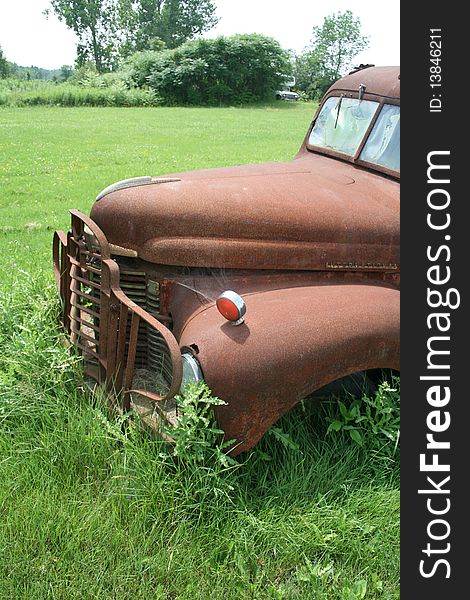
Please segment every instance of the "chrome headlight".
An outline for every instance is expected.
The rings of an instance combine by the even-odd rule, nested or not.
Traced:
[[[188,383],[197,383],[203,380],[203,375],[198,361],[192,354],[188,353],[183,353],[182,355],[183,375],[180,390],[182,392]]]

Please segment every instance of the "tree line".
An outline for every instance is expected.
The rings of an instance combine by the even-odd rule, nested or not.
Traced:
[[[51,76],[58,83],[71,78],[80,83],[89,81],[94,72],[98,76],[114,71],[128,87],[151,88],[165,103],[204,104],[265,100],[272,96],[273,90],[281,88],[287,79],[295,76],[295,88],[307,98],[318,99],[332,83],[347,71],[357,55],[368,46],[368,38],[361,33],[360,19],[349,10],[327,16],[322,25],[313,27],[311,43],[298,55],[282,48],[276,40],[259,34],[250,34],[204,39],[197,36],[210,29],[219,21],[212,0],[50,0],[49,14],[54,13],[78,36],[76,70],[66,65]],[[6,61],[0,46],[0,77],[9,75],[16,66]]]
[[[173,49],[200,34],[211,29],[218,21],[215,4],[210,0],[50,0],[50,8],[46,10],[46,16],[53,13],[70,28],[74,31],[78,39],[77,50],[77,66],[81,66],[91,60],[99,74],[116,69],[121,60],[138,51],[157,50],[164,48]]]

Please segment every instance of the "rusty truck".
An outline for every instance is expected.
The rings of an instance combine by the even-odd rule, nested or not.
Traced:
[[[385,369],[399,370],[399,190],[400,80],[398,67],[369,67],[357,69],[333,84],[322,100],[296,156],[291,161],[142,176],[114,183],[99,193],[89,216],[72,209],[70,232],[55,232],[53,246],[54,269],[62,304],[61,319],[73,345],[82,356],[85,374],[101,387],[120,410],[134,410],[148,421],[165,419],[171,423],[178,409],[174,399],[188,382],[204,381],[225,404],[216,407],[216,418],[227,439],[235,439],[234,454],[250,449],[283,414],[317,389],[354,373]]]

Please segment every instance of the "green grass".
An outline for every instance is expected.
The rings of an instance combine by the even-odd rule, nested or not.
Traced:
[[[101,398],[91,398],[84,392],[77,360],[68,354],[55,321],[58,307],[50,265],[50,242],[53,228],[68,228],[68,207],[88,211],[96,194],[109,183],[126,177],[249,162],[287,160],[296,153],[315,107],[301,104],[276,107],[207,109],[162,108],[98,109],[29,108],[0,110],[0,505],[0,598],[207,599],[286,599],[301,598],[346,600],[398,598],[399,499],[397,461],[366,442],[361,448],[344,434],[327,434],[328,420],[313,402],[305,402],[278,424],[293,443],[286,448],[275,435],[269,435],[233,470],[219,471],[209,464],[204,470],[189,463],[171,463],[163,444],[131,429],[124,438],[116,420],[105,412]]]

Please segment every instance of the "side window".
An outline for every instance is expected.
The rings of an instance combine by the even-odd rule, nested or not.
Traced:
[[[361,153],[359,159],[380,165],[395,171],[400,171],[400,106],[384,105],[368,139]]]

